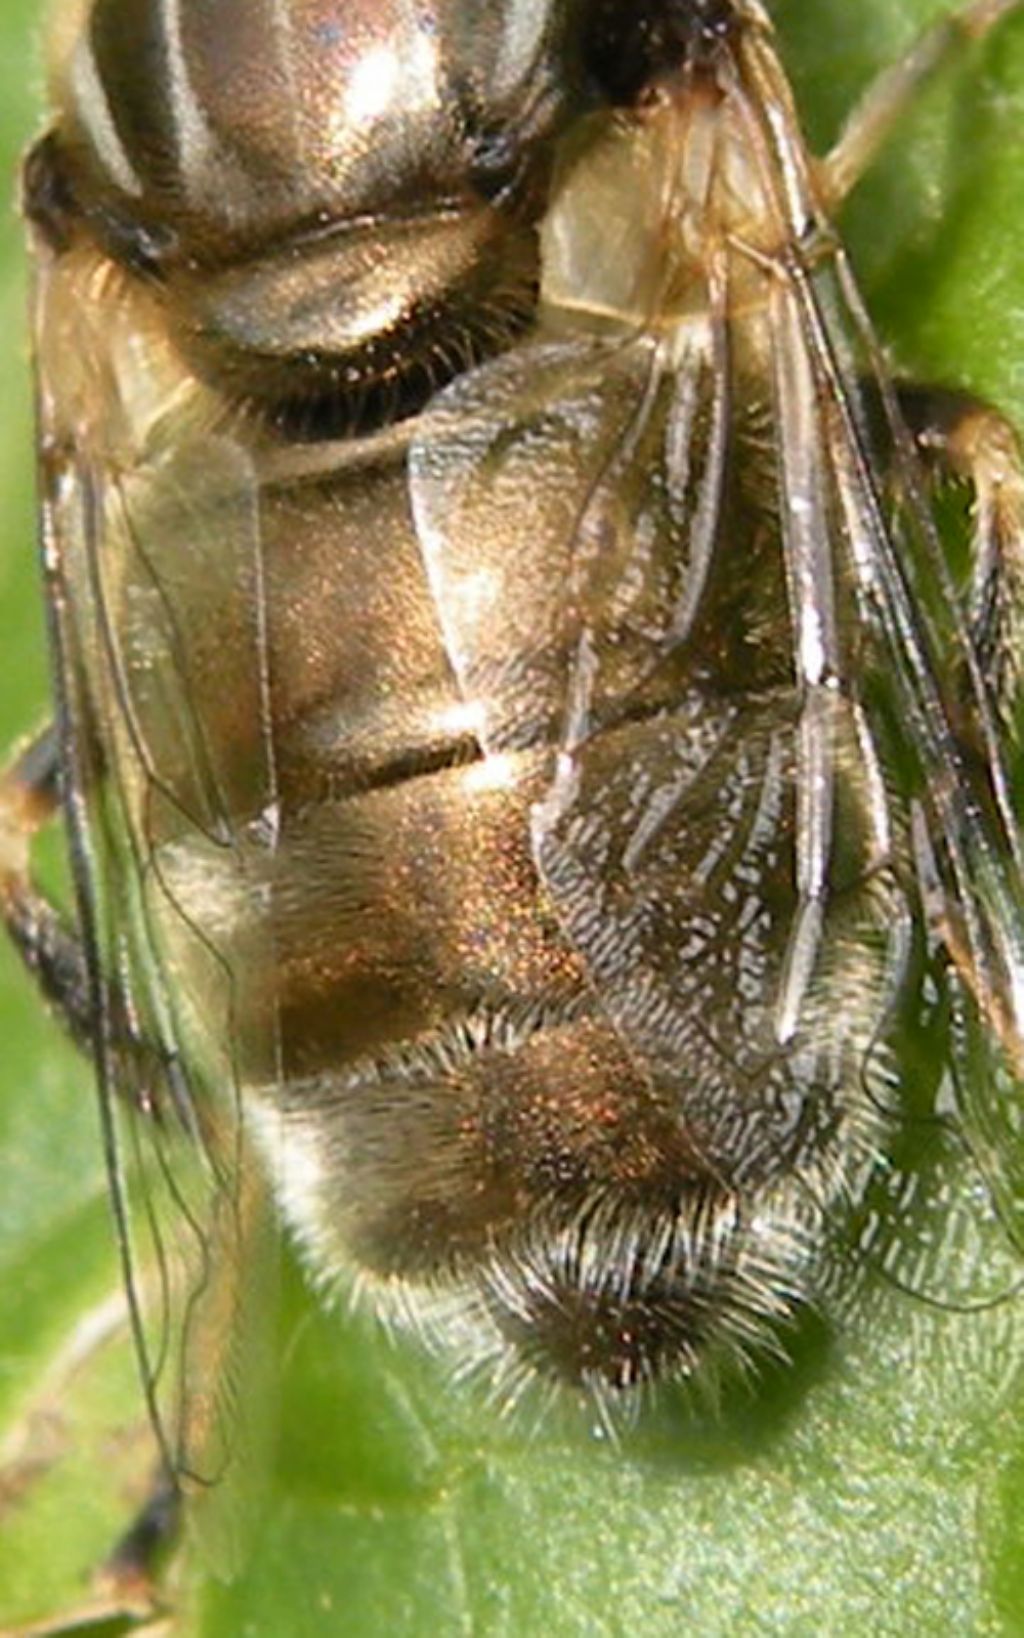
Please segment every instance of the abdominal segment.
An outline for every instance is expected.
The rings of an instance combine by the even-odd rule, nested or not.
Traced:
[[[273,914],[283,1082],[257,1094],[259,1128],[285,1205],[320,1276],[427,1330],[454,1307],[481,1360],[514,1356],[544,1376],[624,1388],[694,1368],[710,1347],[753,1348],[812,1291],[822,1224],[873,1157],[883,1129],[878,1097],[888,1066],[877,1036],[897,978],[902,904],[891,875],[852,845],[793,1041],[781,1041],[776,1010],[796,914],[792,862],[794,752],[791,702],[778,700],[741,711],[704,708],[632,726],[592,748],[601,791],[585,833],[549,840],[553,896],[530,849],[530,818],[545,787],[546,757],[524,752],[488,775],[488,758],[315,808],[284,829]],[[659,828],[635,797],[657,768],[666,791]]]

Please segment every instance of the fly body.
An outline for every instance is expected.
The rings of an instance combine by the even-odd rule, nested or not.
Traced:
[[[869,1251],[906,1284],[957,1297],[952,1275],[901,1256],[877,1201],[898,1195],[912,1122],[947,1122],[980,1181],[973,1197],[1019,1248],[1024,906],[1014,786],[1021,627],[1022,489],[1015,438],[985,405],[892,380],[831,219],[910,92],[956,33],[981,35],[1014,6],[975,0],[878,84],[824,161],[809,155],[767,12],[756,0],[431,0],[89,0],[54,37],[52,125],[26,161],[25,202],[33,245],[44,560],[55,662],[57,725],[8,780],[7,921],[98,1066],[115,1204],[147,1381],[172,1468],[201,1466],[217,1394],[185,1394],[162,1410],[161,1376],[219,1371],[203,1314],[230,1315],[263,1179],[320,1284],[366,1303],[511,1399],[533,1383],[582,1390],[602,1403],[755,1359]],[[24,840],[58,790],[69,828],[76,924],[63,930],[31,885]],[[150,1328],[141,1273],[147,1234],[204,1268]],[[941,1038],[948,1065],[937,1087],[917,1082],[905,1044],[916,1028]],[[947,480],[975,494],[952,558],[933,501]]]

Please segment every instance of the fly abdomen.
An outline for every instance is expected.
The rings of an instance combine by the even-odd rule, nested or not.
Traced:
[[[133,976],[168,1062],[195,1064],[195,1098],[255,1125],[283,1207],[322,1280],[358,1292],[474,1361],[606,1391],[691,1373],[716,1349],[741,1358],[814,1294],[832,1220],[860,1194],[888,1132],[891,1036],[921,927],[968,956],[983,1000],[1015,952],[998,868],[988,903],[967,891],[971,864],[995,858],[951,731],[942,641],[911,604],[924,587],[968,655],[913,480],[895,517],[865,429],[880,404],[898,469],[907,458],[890,395],[864,397],[853,284],[823,215],[826,181],[806,155],[762,7],[751,0],[578,7],[463,6],[351,0],[343,27],[304,0],[190,6],[97,0],[55,72],[64,113],[26,173],[37,240],[48,542],[58,541],[64,680],[92,752],[81,794],[109,856],[107,891],[128,925],[99,956]],[[994,738],[976,663],[968,712]],[[100,328],[88,316],[110,295],[114,316]]]

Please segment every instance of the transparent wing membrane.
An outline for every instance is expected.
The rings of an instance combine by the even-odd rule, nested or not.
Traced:
[[[250,1147],[240,1104],[246,1075],[272,1073],[274,1009],[255,1006],[247,987],[258,920],[251,901],[275,823],[275,786],[269,735],[259,536],[251,476],[243,452],[228,437],[175,435],[167,440],[156,378],[123,377],[125,334],[92,325],[90,308],[75,307],[76,390],[55,389],[50,362],[69,321],[74,273],[42,270],[37,289],[45,526],[76,896],[96,999],[96,1055],[113,1199],[145,1382],[169,1471],[183,1481],[208,1485],[223,1471],[240,1428],[231,1408],[250,1288],[261,1284],[258,1173],[243,1161]],[[211,917],[208,902],[220,892],[223,902]]]
[[[703,210],[689,238],[678,187],[662,187],[663,243],[679,237],[681,266],[608,276],[606,296],[570,301],[563,265],[576,225],[570,217],[551,228],[538,338],[463,377],[435,399],[414,440],[409,469],[415,520],[451,663],[489,757],[541,756],[546,787],[532,808],[533,856],[544,891],[635,1074],[665,1109],[682,1096],[697,1151],[726,1189],[756,1178],[777,1201],[799,1175],[813,1221],[860,1196],[897,1128],[912,1135],[881,1171],[889,1212],[870,1210],[860,1252],[939,1302],[985,1301],[1014,1282],[962,1248],[980,1187],[998,1233],[1019,1236],[1021,875],[995,703],[930,511],[932,499],[845,261],[814,208],[805,152],[786,97],[765,90],[776,70],[756,45],[707,134]],[[948,1073],[931,1097],[897,1083],[899,1021],[925,983],[921,938],[933,941],[927,985],[940,984]],[[602,189],[628,181],[632,140],[649,170],[657,146],[638,117],[632,137],[613,123],[580,187],[588,268],[599,264]],[[665,147],[691,187],[699,109],[681,110]],[[932,1202],[915,1230],[913,1211],[887,1240],[882,1224],[912,1197]],[[938,1212],[951,1218],[937,1254],[920,1255]],[[850,1126],[837,1154],[822,1133],[838,1117]],[[621,226],[606,247],[608,262],[632,253]],[[743,167],[745,218],[729,189]]]

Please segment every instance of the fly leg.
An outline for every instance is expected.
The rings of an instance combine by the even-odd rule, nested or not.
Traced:
[[[1019,838],[1008,769],[981,732],[977,690],[982,690],[1014,756],[1020,745],[1021,707],[1024,702],[1024,454],[1016,431],[998,411],[966,392],[901,384],[896,388],[900,414],[928,468],[940,483],[943,479],[967,484],[972,492],[972,533],[963,609],[966,640],[972,655],[968,665],[962,650],[949,654],[952,711],[963,707],[958,727],[965,753],[989,769],[995,811],[1004,817],[1008,853],[1018,849]],[[923,824],[918,826],[915,847],[919,877],[932,923],[953,964],[1018,1076],[1024,1081],[1024,1034],[1016,989],[1008,974],[1022,960],[1020,950],[992,950],[984,954],[958,911],[945,895]]]
[[[939,473],[969,484],[973,492],[969,583],[965,610],[969,631],[984,678],[1012,740],[1018,736],[1016,719],[1024,677],[1024,454],[1015,428],[997,411],[969,394],[946,389],[901,386],[897,394],[902,415],[928,465],[939,468]]]
[[[161,1608],[158,1571],[181,1532],[183,1496],[217,1489],[210,1479],[230,1464],[239,1468],[245,1447],[258,1447],[241,1412],[227,1415],[231,1384],[242,1377],[237,1352],[272,1321],[273,1219],[262,1173],[249,1152],[240,1116],[230,1111],[223,1116],[196,1097],[186,1070],[169,1050],[147,1035],[131,999],[107,975],[103,976],[104,1039],[97,1041],[95,979],[82,940],[32,876],[32,840],[58,813],[62,801],[60,739],[52,725],[16,755],[0,781],[0,914],[30,973],[76,1043],[91,1054],[110,1048],[119,1068],[110,1088],[135,1119],[147,1122],[157,1145],[159,1132],[202,1147],[211,1178],[208,1199],[185,1199],[185,1185],[174,1201],[199,1261],[174,1346],[189,1356],[181,1371],[190,1391],[181,1393],[175,1426],[165,1429],[153,1402],[150,1407],[163,1456],[144,1504],[97,1573],[93,1598],[54,1622],[30,1630],[38,1635],[115,1619],[149,1623]],[[70,1379],[85,1357],[74,1337],[65,1358],[58,1357],[42,1398],[59,1404]],[[41,1476],[47,1464],[32,1460],[32,1406],[24,1419],[24,1447],[8,1465]],[[204,1532],[217,1533],[209,1508],[204,1505]],[[125,1297],[120,1325],[129,1325],[130,1301]],[[109,1330],[85,1348],[101,1346]],[[173,1177],[171,1159],[165,1155],[166,1175]],[[150,1360],[144,1357],[144,1375],[149,1382]]]
[[[0,915],[14,944],[49,1005],[53,1007],[78,1046],[89,1051],[92,1039],[91,996],[87,968],[81,944],[57,907],[39,890],[32,877],[30,856],[31,842],[38,831],[53,818],[60,804],[59,751],[56,726],[51,724],[18,754],[0,778]]]
[[[61,802],[59,741],[55,725],[51,724],[16,755],[0,779],[0,916],[28,971],[76,1044],[87,1053],[93,1048],[93,999],[88,967],[81,943],[59,909],[36,885],[31,868],[31,843],[38,832],[57,815]],[[146,1502],[102,1569],[97,1597],[72,1612],[64,1612],[58,1623],[25,1629],[34,1633],[57,1632],[74,1626],[125,1619],[148,1619],[154,1613],[152,1566],[177,1531],[177,1486],[161,1471]],[[50,1392],[59,1399],[84,1356],[72,1343],[66,1365],[59,1360]],[[115,1021],[122,1020],[124,1049],[142,1055],[148,1049],[127,1027],[127,1009],[115,1005]],[[9,1457],[0,1478],[14,1481],[27,1462],[23,1452],[20,1457]],[[101,1347],[110,1327],[98,1327],[89,1346]],[[23,1432],[31,1445],[32,1410],[25,1419]],[[121,1311],[119,1325],[127,1325],[127,1314]],[[47,1463],[35,1464],[42,1473]]]
[[[39,888],[32,874],[31,845],[38,832],[56,817],[61,804],[60,750],[56,724],[50,724],[16,755],[0,778],[0,919],[42,995],[79,1048],[90,1055],[94,1050],[95,1010],[94,987],[82,941],[59,907]],[[167,1076],[167,1060],[132,1021],[131,1010],[115,984],[105,984],[106,1024],[114,1035],[120,1057],[135,1064],[138,1093],[132,1101],[142,1113],[158,1112],[146,1089],[159,1076]]]
[[[834,210],[857,184],[888,139],[893,128],[929,79],[957,54],[964,45],[982,39],[1005,18],[1022,9],[1023,0],[969,0],[927,28],[899,61],[878,74],[850,113],[832,150],[819,164],[818,180],[827,214]]]

